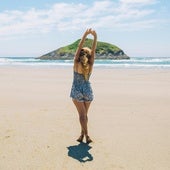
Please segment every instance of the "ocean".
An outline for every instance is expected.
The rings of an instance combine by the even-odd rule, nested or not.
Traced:
[[[136,68],[142,69],[140,68],[147,69],[170,69],[170,57],[161,57],[157,58],[151,57],[131,57],[131,59],[129,60],[95,60],[94,67],[105,68],[133,68],[137,69]],[[36,59],[33,57],[0,57],[0,67],[5,66],[23,66],[42,67],[68,67],[73,66],[73,60],[44,60]]]

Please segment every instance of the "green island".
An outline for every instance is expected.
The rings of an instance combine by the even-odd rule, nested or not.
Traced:
[[[98,41],[97,42],[97,43],[95,59],[113,59],[117,60],[122,59],[130,59],[130,57],[125,54],[123,50],[116,46],[109,43]],[[37,57],[37,59],[48,60],[58,60],[73,59],[75,53],[78,45],[80,41],[80,39],[78,39],[78,40],[71,44],[64,47],[61,47],[56,50],[53,51],[39,57]],[[91,48],[93,40],[88,38],[85,41],[84,46]]]

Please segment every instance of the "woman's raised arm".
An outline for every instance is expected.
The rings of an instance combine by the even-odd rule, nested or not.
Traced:
[[[83,47],[83,45],[88,34],[90,34],[91,30],[91,28],[89,29],[87,29],[83,35],[80,41],[75,54],[74,59],[76,61],[78,61],[78,59],[80,52]]]
[[[93,50],[91,52],[91,56],[90,63],[93,64],[94,62],[95,55],[97,43],[97,35],[95,30],[91,30],[91,32],[90,32],[93,36],[94,37],[91,50]]]

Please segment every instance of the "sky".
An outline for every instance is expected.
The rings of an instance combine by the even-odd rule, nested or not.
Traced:
[[[87,0],[86,1],[74,0],[0,0],[0,57],[38,57],[59,48],[72,43],[78,39],[81,38],[84,32],[88,28],[93,28],[97,33],[98,41],[108,42],[119,47],[130,57],[170,57],[170,0]]]

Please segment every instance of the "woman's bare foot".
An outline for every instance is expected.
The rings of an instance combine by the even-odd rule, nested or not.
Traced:
[[[88,135],[87,137],[86,135],[86,143],[88,144],[92,142],[93,142]]]
[[[77,140],[78,142],[82,142],[84,137],[84,135],[80,135],[80,136]]]

